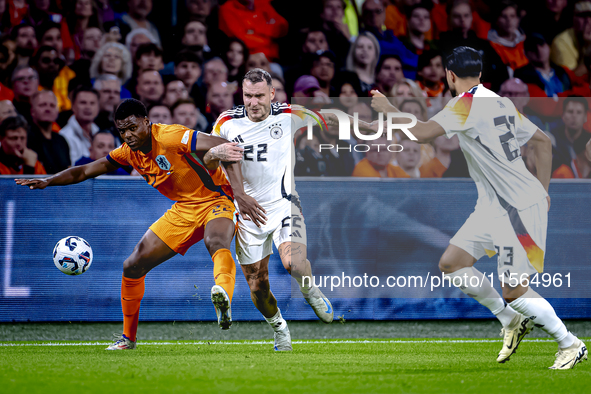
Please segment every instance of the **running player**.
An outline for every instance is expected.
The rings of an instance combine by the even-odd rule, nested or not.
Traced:
[[[307,117],[315,115],[301,107],[294,108],[288,104],[278,103],[271,104],[275,94],[270,73],[260,69],[254,69],[247,73],[242,82],[244,105],[222,113],[214,126],[212,134],[237,143],[244,148],[244,160],[237,165],[242,170],[229,173],[237,205],[240,212],[236,241],[237,257],[249,286],[253,302],[274,330],[274,349],[280,351],[292,350],[290,332],[270,288],[268,277],[268,264],[273,241],[278,249],[283,266],[295,278],[305,298],[319,318],[327,324],[333,321],[333,310],[330,302],[318,288],[302,282],[302,276],[311,277],[311,267],[306,255],[306,228],[293,178],[294,134],[298,129],[307,126]],[[206,165],[219,161],[218,147],[211,150],[203,157]]]
[[[144,177],[147,182],[165,196],[176,202],[164,215],[149,228],[123,265],[121,300],[124,319],[123,334],[106,350],[135,349],[140,305],[145,290],[144,279],[150,270],[179,253],[183,256],[191,246],[203,239],[214,263],[214,276],[216,285],[212,287],[211,294],[221,329],[228,329],[231,323],[231,311],[230,306],[235,284],[235,264],[229,249],[235,230],[232,191],[222,169],[206,170],[197,154],[228,141],[177,125],[151,124],[145,107],[139,100],[127,99],[120,104],[115,113],[115,123],[125,143],[105,157],[86,165],[73,167],[45,179],[17,179],[16,183],[34,189],[43,189],[48,186],[61,186],[77,183],[115,170],[120,167],[130,165]],[[241,160],[243,150],[229,143],[218,147],[219,155],[226,160]]]
[[[477,186],[478,200],[474,211],[450,242],[439,263],[440,269],[452,279],[461,278],[460,289],[491,310],[503,325],[504,343],[497,360],[501,363],[507,362],[525,335],[535,327],[540,327],[557,341],[559,349],[551,369],[570,369],[587,357],[587,349],[584,343],[568,331],[550,304],[528,285],[530,276],[543,271],[547,221],[550,199],[547,193],[551,171],[552,147],[549,138],[518,111],[510,100],[501,97],[479,84],[483,60],[478,52],[468,47],[458,47],[446,58],[446,78],[454,98],[443,110],[427,122],[419,122],[410,131],[422,144],[431,141],[441,135],[452,136],[457,135],[471,175]],[[472,266],[486,254],[490,256],[498,253],[498,276],[503,285],[503,296],[507,304],[482,273]],[[527,170],[520,154],[520,146],[526,143],[532,145],[536,158],[537,179]],[[397,112],[378,91],[372,91],[374,109],[383,112]],[[479,287],[472,283],[483,283]]]

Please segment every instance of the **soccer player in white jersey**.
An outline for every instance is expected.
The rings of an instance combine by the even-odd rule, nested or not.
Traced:
[[[552,153],[550,139],[531,122],[516,110],[512,102],[483,87],[479,82],[482,68],[482,59],[477,51],[468,47],[458,47],[446,58],[446,77],[451,91],[455,98],[439,113],[427,122],[419,122],[409,131],[422,143],[430,142],[442,134],[450,138],[457,134],[471,175],[477,186],[478,200],[474,211],[450,242],[439,263],[440,269],[466,293],[491,310],[503,325],[504,342],[497,361],[503,364],[514,353],[523,337],[535,327],[542,328],[558,342],[559,350],[551,369],[570,369],[587,357],[587,349],[584,343],[568,331],[549,303],[532,289],[524,279],[543,271],[548,211],[551,202],[547,192],[550,181]],[[498,275],[503,284],[503,299],[484,275],[472,266],[486,254],[493,255],[498,253]],[[533,146],[536,158],[537,179],[527,169],[520,155],[520,146],[526,143]],[[372,91],[374,109],[383,112],[399,112],[376,91]]]
[[[270,74],[262,69],[254,69],[247,73],[242,82],[244,104],[221,114],[213,128],[212,134],[234,142],[244,149],[244,157],[241,163],[241,179],[236,177],[234,172],[228,173],[240,214],[236,241],[237,257],[250,288],[252,301],[275,331],[275,351],[292,350],[290,333],[286,322],[282,317],[275,298],[270,289],[268,277],[268,264],[273,241],[277,247],[283,265],[297,281],[305,298],[319,318],[326,323],[332,323],[334,313],[330,302],[318,288],[302,282],[302,276],[311,277],[310,263],[306,257],[306,228],[293,177],[294,159],[294,132],[307,125],[307,116],[315,115],[303,108],[281,103],[271,103],[275,92]],[[205,164],[209,166],[217,162],[216,150],[211,150],[204,157]]]

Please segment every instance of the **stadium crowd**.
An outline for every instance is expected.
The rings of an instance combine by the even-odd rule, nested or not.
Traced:
[[[400,109],[424,121],[439,111],[452,96],[446,85],[443,59],[449,50],[464,44],[482,52],[485,66],[482,77],[485,86],[514,101],[516,107],[551,137],[554,147],[553,178],[591,178],[591,162],[584,156],[585,146],[591,135],[589,108],[591,70],[591,0],[316,0],[171,0],[0,0],[0,174],[49,174],[102,157],[122,142],[113,123],[113,112],[121,99],[135,97],[147,106],[152,123],[178,123],[202,131],[210,131],[219,114],[242,103],[241,78],[249,69],[262,68],[272,73],[277,102],[308,99],[312,103],[337,108],[368,121],[376,118],[369,99],[372,88],[387,94]],[[358,141],[338,141],[338,128],[317,131],[310,141],[303,132],[296,137],[296,175],[317,176],[416,177],[470,176],[456,138],[440,137],[425,147],[396,135],[404,150],[396,154],[373,146],[367,153],[351,149]],[[535,159],[526,146],[521,149],[527,167],[535,172]],[[335,148],[319,150],[320,144],[331,144]],[[116,174],[128,175],[131,170],[119,169]]]

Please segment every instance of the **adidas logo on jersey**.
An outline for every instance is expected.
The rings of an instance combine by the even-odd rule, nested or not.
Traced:
[[[290,237],[297,237],[301,238],[302,237],[299,231],[300,230],[297,230],[291,234],[290,233]]]
[[[500,108],[506,108],[506,107],[501,101],[497,101],[498,105],[499,103]]]
[[[244,143],[244,141],[241,136],[242,135],[238,135],[235,139],[231,140],[233,141],[231,142]]]

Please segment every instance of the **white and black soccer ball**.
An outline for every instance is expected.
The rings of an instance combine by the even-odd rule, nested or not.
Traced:
[[[82,238],[77,236],[70,236],[62,239],[57,243],[53,251],[53,260],[56,267],[62,272],[69,275],[78,275],[87,271],[91,264],[93,259],[93,254],[92,249],[88,242]]]

